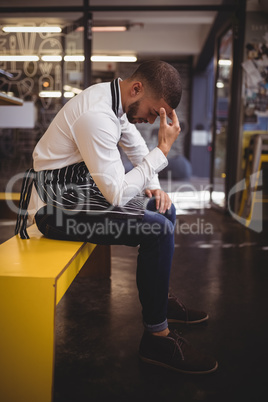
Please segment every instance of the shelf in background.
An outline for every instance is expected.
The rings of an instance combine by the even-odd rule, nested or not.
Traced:
[[[7,105],[12,106],[10,105],[18,106],[22,106],[24,101],[16,97],[10,96],[4,93],[1,93],[0,91],[0,106]]]

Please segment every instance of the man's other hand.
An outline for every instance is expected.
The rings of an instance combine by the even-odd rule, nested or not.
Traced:
[[[169,209],[170,209],[172,202],[170,198],[167,193],[166,193],[162,190],[159,189],[153,190],[146,189],[145,192],[146,196],[150,198],[154,197],[156,201],[156,208],[159,212],[160,213],[164,213]]]

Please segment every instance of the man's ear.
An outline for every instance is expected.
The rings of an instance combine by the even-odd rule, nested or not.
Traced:
[[[131,96],[134,97],[135,97],[142,94],[144,90],[143,84],[139,81],[136,81],[132,83],[131,88]]]

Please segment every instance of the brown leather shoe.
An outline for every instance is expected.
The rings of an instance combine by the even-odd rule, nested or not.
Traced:
[[[184,338],[180,337],[176,331],[170,331],[169,335],[165,337],[152,335],[149,331],[145,331],[141,340],[139,351],[139,354],[142,361],[150,364],[157,365],[183,373],[190,374],[206,374],[214,372],[217,369],[218,365],[217,361],[212,357],[208,356],[193,348]]]
[[[170,294],[169,293],[168,302],[167,319],[169,323],[197,324],[200,323],[207,321],[209,317],[207,313],[203,311],[196,310],[187,308],[178,298]]]

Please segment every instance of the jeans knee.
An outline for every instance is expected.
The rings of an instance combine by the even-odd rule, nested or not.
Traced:
[[[166,211],[165,217],[166,216],[169,220],[170,221],[171,221],[174,227],[176,220],[176,209],[173,203],[172,202],[170,209]]]
[[[144,234],[145,234],[147,228],[148,230],[148,234],[150,233],[152,236],[157,237],[161,237],[165,236],[169,237],[174,235],[174,223],[170,220],[164,215],[154,212],[150,211],[146,211],[144,217],[142,225]]]

